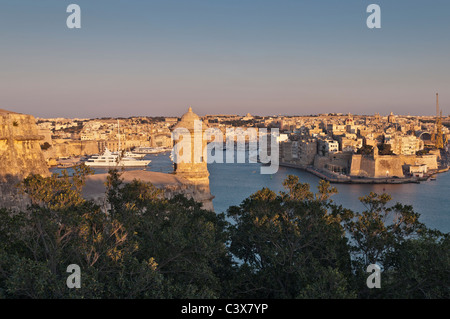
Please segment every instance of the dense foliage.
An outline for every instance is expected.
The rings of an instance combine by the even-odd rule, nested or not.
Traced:
[[[372,193],[360,199],[367,209],[362,212],[354,212],[333,203],[331,197],[337,190],[322,180],[316,193],[312,192],[309,185],[301,183],[297,176],[289,176],[284,182],[285,191],[279,193],[263,188],[242,202],[240,206],[229,207],[226,215],[203,210],[199,203],[180,195],[169,199],[164,197],[162,191],[150,184],[138,181],[123,183],[117,170],[110,171],[106,186],[107,206],[83,198],[82,191],[88,174],[92,173],[88,167],[79,166],[71,178],[67,174],[45,178],[32,174],[22,182],[21,188],[32,199],[28,210],[21,212],[0,210],[0,297],[5,298],[449,298],[450,276],[449,236],[422,225],[412,207],[399,204],[388,206],[390,195]],[[366,284],[368,265],[375,263],[381,267],[381,289],[369,289]],[[67,267],[72,264],[79,265],[81,270],[81,288],[69,289],[66,284],[68,276]]]
[[[367,155],[372,155],[374,152],[373,146],[369,145],[365,145],[363,146],[357,150],[357,154],[359,154],[369,156]]]

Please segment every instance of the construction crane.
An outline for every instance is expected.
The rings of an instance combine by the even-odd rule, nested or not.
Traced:
[[[444,148],[444,143],[442,125],[442,111],[443,110],[439,111],[439,102],[438,93],[436,93],[436,123],[435,148],[440,149]]]

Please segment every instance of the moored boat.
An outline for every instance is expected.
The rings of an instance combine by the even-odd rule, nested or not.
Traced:
[[[144,160],[127,157],[112,153],[107,148],[102,155],[93,156],[88,159],[85,163],[85,165],[93,167],[144,167],[150,164],[151,160]]]

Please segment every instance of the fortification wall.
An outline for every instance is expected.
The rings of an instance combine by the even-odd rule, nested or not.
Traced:
[[[380,156],[376,156],[375,161],[375,172],[373,177],[377,178],[382,177],[395,176],[400,177],[404,177],[403,171],[404,161],[404,156],[388,155],[384,155]]]
[[[99,154],[100,152],[98,144],[96,141],[84,141],[62,140],[52,140],[52,147],[44,151],[44,155],[46,159],[52,158],[57,159],[61,157],[70,157],[75,156],[88,155]]]
[[[375,178],[380,178],[390,176],[404,177],[404,169],[406,165],[419,165],[426,164],[429,170],[434,170],[438,168],[437,155],[424,155],[420,156],[412,155],[379,155],[374,157],[355,154],[352,154],[350,176],[363,176]]]
[[[28,199],[17,188],[18,183],[30,174],[39,174],[43,176],[49,176],[50,174],[40,146],[40,142],[43,137],[38,134],[38,128],[34,117],[30,115],[26,115],[2,110],[0,110],[0,207],[9,208],[25,208],[28,203]]]
[[[426,155],[418,156],[414,155],[408,156],[403,156],[402,160],[404,164],[411,165],[419,165],[426,164],[429,170],[434,170],[438,169],[438,160],[437,162],[438,157],[435,153],[431,155]]]
[[[351,160],[350,170],[350,174],[351,176],[355,176],[374,177],[375,175],[375,160],[371,157],[358,154],[353,154]]]
[[[316,155],[314,159],[314,167],[319,169],[323,169],[326,168],[326,165],[333,165],[338,166],[344,168],[348,171],[351,165],[351,163],[352,157],[350,153],[337,153],[335,154],[330,154],[326,156],[324,156]]]

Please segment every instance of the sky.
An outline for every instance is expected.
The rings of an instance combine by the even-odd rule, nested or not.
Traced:
[[[366,114],[435,115],[435,94],[439,92],[440,105],[444,115],[450,114],[450,1],[446,0],[344,0],[109,0],[0,0],[0,108],[41,117],[63,117],[76,118],[148,116],[182,116],[190,105],[197,114],[307,115],[332,112]],[[381,7],[381,29],[369,29],[366,24],[367,6],[373,2]],[[67,29],[67,5],[77,3],[81,9],[81,29]]]

